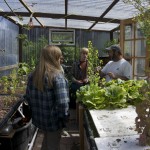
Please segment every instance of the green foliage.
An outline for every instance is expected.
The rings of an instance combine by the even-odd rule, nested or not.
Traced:
[[[22,40],[24,42],[26,39],[27,41],[27,35],[25,34],[18,34],[18,36],[16,37],[18,40]]]
[[[6,91],[7,93],[7,89],[9,85],[9,81],[7,76],[3,76],[0,78],[0,82],[2,87],[5,93]]]
[[[10,90],[14,92],[14,90],[17,86],[18,83],[16,71],[17,70],[13,69],[10,75],[6,76],[2,76],[0,80],[1,82],[4,86],[2,87],[4,87],[4,91],[7,92],[8,92],[8,90],[12,89]]]
[[[149,44],[150,46],[150,8],[143,13],[144,14],[139,14],[137,18],[136,19],[138,22],[141,28],[141,29],[145,36],[147,40],[147,44]]]
[[[10,93],[12,94],[16,92],[16,89],[20,88],[19,89],[20,93],[22,89],[22,92],[24,92],[26,86],[28,74],[32,71],[33,71],[34,67],[32,65],[30,66],[26,63],[19,63],[18,66],[18,68],[12,70],[10,74],[6,76],[2,76],[0,79],[0,86],[2,87],[2,91],[0,87],[1,92],[0,90],[0,92],[3,93]]]
[[[105,100],[104,95],[105,94],[104,91],[105,93],[104,89],[100,88],[97,84],[93,85],[95,84],[91,84],[87,85],[80,87],[80,91],[79,89],[76,94],[77,94],[77,98],[78,102],[80,102],[86,106],[87,108],[92,109],[101,109],[106,107],[104,101]]]
[[[33,71],[33,70],[35,66],[30,65],[24,62],[25,63],[19,63],[18,66],[17,74],[20,76],[27,75],[32,71]]]
[[[114,40],[107,41],[104,45],[104,49],[101,50],[105,53],[106,52],[105,48],[112,46],[110,45],[118,44],[118,40],[116,39],[112,39]]]
[[[73,62],[75,58],[75,47],[73,46],[60,46],[60,48],[63,54],[64,58],[64,63],[68,65],[72,65]]]
[[[23,51],[22,58],[23,62],[25,62],[29,64],[30,65],[37,64],[37,63],[39,59],[41,49],[46,45],[48,45],[48,40],[43,36],[41,36],[36,42],[30,41],[27,37],[24,41],[23,39]]]
[[[82,103],[89,109],[107,109],[124,108],[128,106],[129,105],[135,105],[144,100],[144,98],[143,93],[140,92],[141,88],[148,86],[147,82],[144,80],[130,80],[126,81],[119,79],[115,80],[113,80],[109,82],[107,82],[104,80],[102,80],[100,85],[96,84],[92,84],[81,87],[80,90],[77,91],[77,100]]]
[[[118,43],[117,39],[112,39],[114,40],[107,41],[104,45],[104,47],[108,47],[115,44],[119,44]]]
[[[99,74],[96,72],[96,67],[101,65],[103,63],[101,62],[103,61],[99,60],[98,55],[98,50],[95,48],[93,46],[91,41],[89,41],[88,44],[88,48],[89,52],[88,57],[88,76],[90,84],[98,84],[98,82],[100,78]]]

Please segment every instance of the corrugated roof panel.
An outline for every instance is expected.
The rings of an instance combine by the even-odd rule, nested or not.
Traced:
[[[72,14],[86,16],[90,16],[99,17],[105,10],[113,1],[114,0],[91,0],[93,1],[85,0],[70,0],[72,1],[68,1],[68,14]]]
[[[3,1],[2,3],[2,0],[0,0],[0,9],[4,11],[3,12],[7,11],[6,12],[10,11],[11,12],[10,8],[15,12],[27,12],[26,8],[24,8],[24,6],[18,1],[20,0],[7,0],[7,4]],[[9,4],[9,8],[8,6]]]
[[[68,0],[68,4],[67,8],[68,8],[66,19],[68,16],[67,23],[67,28],[85,29],[89,29],[93,24],[96,20],[97,25],[95,25],[90,29],[95,30],[104,30],[109,31],[117,27],[118,27],[119,24],[110,23],[116,19],[116,23],[118,20],[122,20],[134,17],[138,12],[135,8],[134,6],[125,3],[121,0],[114,6],[111,9],[104,17],[104,18],[106,22],[105,23],[99,22],[103,20],[100,20],[98,23],[98,18],[106,11],[113,2],[116,2],[113,0]],[[44,26],[53,27],[61,27],[65,28],[66,22],[65,17],[66,13],[65,8],[66,8],[65,3],[67,1],[61,0],[54,0],[56,1],[48,0],[23,0],[23,1],[32,12],[33,10],[33,24],[36,26],[40,26],[42,23]],[[28,24],[29,20],[30,13],[23,5],[19,0],[7,0],[8,5],[12,8],[9,8],[5,2],[6,1],[0,0],[0,12],[1,14],[6,16],[3,12],[7,12],[7,17],[11,14],[16,15],[15,12],[20,12],[22,12],[23,21],[19,21],[17,17],[11,17],[18,21],[15,22],[21,22],[24,24]],[[147,6],[150,4],[150,0],[143,0],[143,5]],[[41,23],[41,24],[34,19],[35,14],[36,16],[37,14],[37,18]],[[14,13],[12,14],[11,9],[14,11]],[[57,17],[60,19],[53,19],[51,18],[56,18]],[[91,22],[91,20],[95,20],[95,21]],[[73,16],[70,15],[75,15]]]
[[[18,23],[22,25],[27,24],[28,24],[30,19],[28,18],[30,17],[25,17],[21,18],[24,20],[19,20],[18,17],[13,17],[15,16],[11,17],[12,19],[16,21],[16,23]],[[33,19],[32,17],[33,25],[39,26],[39,24],[34,17]]]
[[[93,24],[87,21],[82,20],[84,21],[80,20],[78,20],[68,19],[67,24],[67,26],[71,28],[82,29],[88,29],[90,25],[91,26]]]
[[[118,27],[119,25],[120,24],[111,23],[99,22],[91,29],[96,30],[100,30],[109,31],[113,30],[113,29]]]
[[[118,2],[113,8],[114,9],[112,9],[107,13],[105,17],[107,18],[111,18],[118,19],[122,20],[134,17],[136,13],[137,15],[138,11],[134,9],[132,5],[126,5],[122,2]]]
[[[120,0],[104,17],[105,18],[110,18],[122,20],[135,17],[139,12],[133,5],[129,4],[123,2],[123,0]],[[145,4],[144,0],[143,1],[144,3],[142,4],[146,5]],[[147,1],[146,4],[148,4],[148,1],[146,0]]]
[[[65,1],[63,0],[57,0],[53,1],[49,0],[24,0],[24,2],[26,2],[30,9],[34,12],[39,12],[48,13],[63,14],[65,13]]]
[[[51,27],[63,27],[64,29],[65,25],[65,20],[63,19],[54,19],[48,18],[38,17],[37,19],[46,26]],[[34,25],[34,22],[33,23]]]

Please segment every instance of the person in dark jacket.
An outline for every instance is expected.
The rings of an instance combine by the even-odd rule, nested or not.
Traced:
[[[84,47],[82,48],[81,48],[80,52],[80,56],[79,60],[74,62],[72,68],[72,82],[70,88],[70,108],[76,108],[76,92],[80,87],[85,85],[89,82],[88,79],[87,71],[88,67],[88,59],[87,61],[89,51],[88,48]]]
[[[66,123],[68,119],[69,111],[68,113],[69,105],[68,107],[69,100],[69,96],[68,83],[63,74],[61,68],[60,59],[62,55],[62,53],[58,46],[47,46],[42,49],[39,63],[35,69],[34,72],[29,75],[28,80],[25,98],[26,98],[27,101],[31,110],[31,115],[33,124],[44,132],[44,139],[42,145],[42,150],[59,150],[59,146],[61,137],[62,130],[66,125]]]

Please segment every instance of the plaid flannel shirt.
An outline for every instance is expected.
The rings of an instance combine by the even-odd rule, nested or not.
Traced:
[[[55,131],[64,127],[65,125],[66,120],[68,117],[68,111],[69,107],[68,104],[69,100],[68,83],[63,74],[61,74],[55,77],[53,83],[53,88],[50,89],[48,86],[47,78],[46,77],[44,82],[45,84],[43,93],[33,86],[33,80],[32,73],[28,78],[28,82],[27,86],[26,93],[25,97],[30,107],[31,111],[32,121],[35,126],[43,130],[48,131]]]

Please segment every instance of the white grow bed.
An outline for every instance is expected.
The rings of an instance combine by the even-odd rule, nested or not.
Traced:
[[[127,108],[112,110],[91,110],[89,111],[92,118],[97,131],[99,135],[99,137],[95,138],[95,142],[98,149],[99,150],[145,150],[150,149],[150,147],[144,146],[140,146],[138,140],[139,136],[137,132],[136,130],[135,132],[135,119],[137,116],[136,111],[135,113],[135,108],[131,106],[130,106]]]

